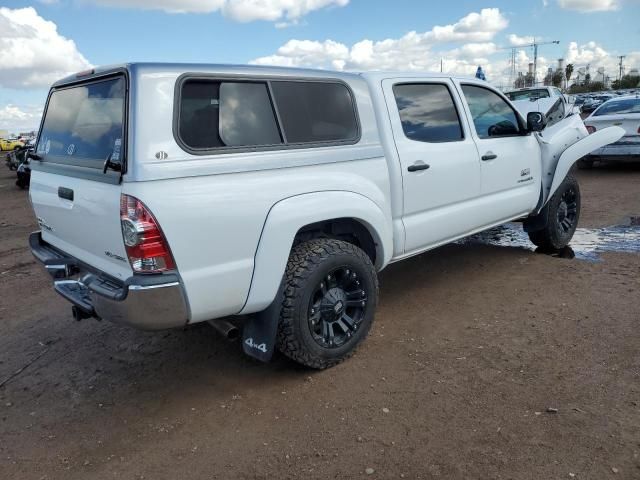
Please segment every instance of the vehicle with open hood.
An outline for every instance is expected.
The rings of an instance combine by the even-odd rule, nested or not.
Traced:
[[[550,86],[542,87],[531,87],[510,91],[506,93],[507,96],[525,118],[529,112],[539,112],[544,113],[547,118],[548,122],[553,123],[569,116],[576,114],[580,114],[581,110],[580,104],[576,104],[576,100],[574,96],[563,94],[559,88]]]

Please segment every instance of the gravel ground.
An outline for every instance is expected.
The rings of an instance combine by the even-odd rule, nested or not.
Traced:
[[[46,272],[33,260],[26,246],[26,235],[36,227],[25,192],[15,189],[10,171],[0,172],[0,383],[0,479],[245,479],[278,478],[565,479],[640,479],[640,253],[604,253],[600,262],[555,258],[520,248],[471,244],[447,246],[389,267],[381,275],[381,301],[372,333],[352,359],[328,371],[316,372],[297,367],[281,357],[265,366],[243,356],[239,344],[225,342],[208,326],[156,333],[145,333],[93,320],[76,323],[71,319],[69,306],[53,292]],[[582,227],[602,227],[621,223],[625,217],[640,215],[640,163],[578,172],[583,194]]]

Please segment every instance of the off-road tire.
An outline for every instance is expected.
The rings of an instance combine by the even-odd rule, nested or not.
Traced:
[[[355,245],[335,239],[315,239],[295,245],[290,255],[285,274],[284,298],[278,326],[277,345],[280,352],[291,359],[303,365],[316,369],[326,369],[341,362],[353,354],[356,348],[367,335],[372,325],[378,294],[378,282],[375,268],[367,254]],[[332,269],[345,266],[356,272],[363,289],[367,295],[367,303],[357,329],[343,346],[332,348],[325,348],[319,345],[313,337],[309,325],[309,307],[312,295],[316,287]]]
[[[534,231],[528,233],[529,238],[532,243],[544,250],[554,251],[562,249],[568,245],[572,238],[575,232],[579,218],[581,205],[579,184],[573,175],[568,175],[548,202],[548,221],[543,229]],[[566,197],[571,195],[572,191],[575,196],[575,215],[571,222],[571,226],[567,229],[563,227],[559,218],[563,216],[560,210],[566,208]],[[564,201],[565,206],[562,206]]]
[[[594,161],[589,159],[581,159],[576,162],[576,164],[577,168],[583,170],[592,169],[593,167]]]

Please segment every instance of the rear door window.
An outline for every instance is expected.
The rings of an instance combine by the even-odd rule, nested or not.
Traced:
[[[400,84],[393,87],[394,94],[399,112],[403,130],[406,137],[412,140],[423,142],[446,142],[459,141],[464,138],[457,110],[450,92],[446,85],[438,84]]]
[[[125,77],[119,77],[55,90],[51,93],[36,151],[42,158],[43,162],[56,163],[101,169],[106,159],[118,163],[122,162],[124,132],[125,98],[126,94]]]

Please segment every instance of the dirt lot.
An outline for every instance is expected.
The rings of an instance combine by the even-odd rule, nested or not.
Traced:
[[[584,479],[640,479],[640,253],[604,253],[599,263],[550,257],[524,249],[477,244],[448,246],[386,269],[381,276],[381,304],[371,336],[351,360],[326,372],[301,369],[281,358],[266,366],[243,357],[239,344],[225,342],[208,326],[158,333],[144,333],[92,320],[76,323],[71,319],[69,306],[52,291],[49,278],[27,251],[26,236],[35,228],[26,193],[15,189],[10,171],[0,173],[0,383],[15,375],[0,388],[0,479],[246,479],[261,478]],[[624,216],[640,215],[640,166],[600,168],[579,174],[583,192],[583,227],[616,225]]]

